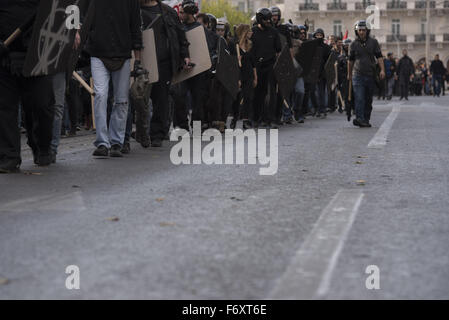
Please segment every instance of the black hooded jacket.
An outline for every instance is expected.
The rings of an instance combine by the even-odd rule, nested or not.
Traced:
[[[186,38],[185,30],[175,10],[169,6],[161,2],[159,6],[162,12],[161,21],[155,22],[160,24],[160,28],[163,32],[163,36],[160,40],[168,40],[166,51],[168,51],[170,60],[173,74],[182,68],[184,59],[189,57],[189,43]],[[141,8],[142,12],[143,28],[147,29],[153,20],[152,19],[152,14],[148,14],[149,9],[143,5]],[[161,61],[165,58],[160,56],[158,51],[158,53],[158,60]],[[158,42],[158,34],[155,34],[156,38],[156,42]]]

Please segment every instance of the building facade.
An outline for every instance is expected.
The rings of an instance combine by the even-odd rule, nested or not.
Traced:
[[[284,10],[283,14],[286,21],[290,19],[299,24],[308,19],[312,31],[318,27],[324,29],[327,35],[332,34],[338,35],[343,34],[348,30],[350,38],[354,38],[353,26],[357,20],[366,19],[377,11],[379,15],[379,27],[371,32],[381,45],[384,54],[391,51],[397,56],[401,56],[402,49],[407,48],[410,56],[415,62],[426,58],[427,13],[430,18],[429,29],[430,34],[429,59],[432,60],[435,54],[439,53],[441,59],[446,66],[449,60],[449,1],[430,1],[430,8],[427,12],[427,1],[414,1],[380,0],[371,1],[355,0],[283,0]],[[371,12],[366,12],[367,7],[373,8]]]
[[[245,12],[254,13],[256,12],[258,8],[266,7],[268,8],[272,6],[277,6],[282,10],[284,11],[284,6],[285,0],[230,0],[231,3],[241,11]]]

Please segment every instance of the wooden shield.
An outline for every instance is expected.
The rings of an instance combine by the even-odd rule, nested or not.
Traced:
[[[66,26],[66,8],[71,5],[80,5],[81,0],[49,0],[40,2],[37,15],[33,28],[33,32],[30,45],[25,60],[23,74],[27,77],[45,75],[51,75],[66,71],[72,55],[74,39],[77,30],[73,29],[69,30]]]
[[[237,97],[239,91],[239,87],[238,83],[240,76],[240,69],[239,69],[237,57],[231,55],[225,50],[224,39],[220,39],[219,44],[219,54],[216,71],[216,75],[217,79],[223,86],[232,97],[235,100]]]
[[[279,90],[282,95],[284,99],[288,99],[295,86],[298,77],[297,75],[297,71],[294,65],[288,46],[285,45],[274,66],[274,74],[278,84]]]
[[[142,63],[145,69],[149,72],[148,76],[149,76],[150,83],[155,83],[159,81],[158,63],[157,59],[157,55],[155,43],[155,37],[153,29],[148,29],[143,32],[143,41],[144,49],[142,52]]]
[[[210,69],[212,65],[207,44],[205,31],[203,26],[199,26],[185,33],[189,44],[190,42],[189,50],[191,62],[196,65],[189,70],[182,70],[175,75],[174,76],[172,82],[174,84],[184,81],[197,75]]]

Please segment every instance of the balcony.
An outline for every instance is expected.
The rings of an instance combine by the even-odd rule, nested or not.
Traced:
[[[426,9],[427,7],[427,1],[415,1],[415,9]],[[435,9],[436,7],[436,1],[430,1],[430,8]]]
[[[407,36],[405,35],[387,35],[387,42],[391,43],[392,42],[406,42],[407,40]]]
[[[355,10],[362,10],[364,11],[367,7],[371,5],[375,5],[375,2],[373,1],[365,1],[363,2],[356,2],[355,5]]]
[[[319,9],[319,4],[317,3],[304,3],[299,5],[299,10],[302,11],[318,11]]]
[[[426,34],[417,34],[419,35],[415,35],[415,42],[422,42],[426,41]],[[435,34],[431,34],[430,36],[430,40],[431,42],[435,42]]]
[[[407,2],[405,1],[391,1],[387,3],[387,9],[407,9]]]
[[[347,10],[347,3],[336,2],[332,2],[327,4],[327,10]]]

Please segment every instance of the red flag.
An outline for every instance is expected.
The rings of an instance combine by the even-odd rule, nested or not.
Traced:
[[[343,38],[343,40],[349,39],[348,38],[349,33],[347,29],[345,35]]]

